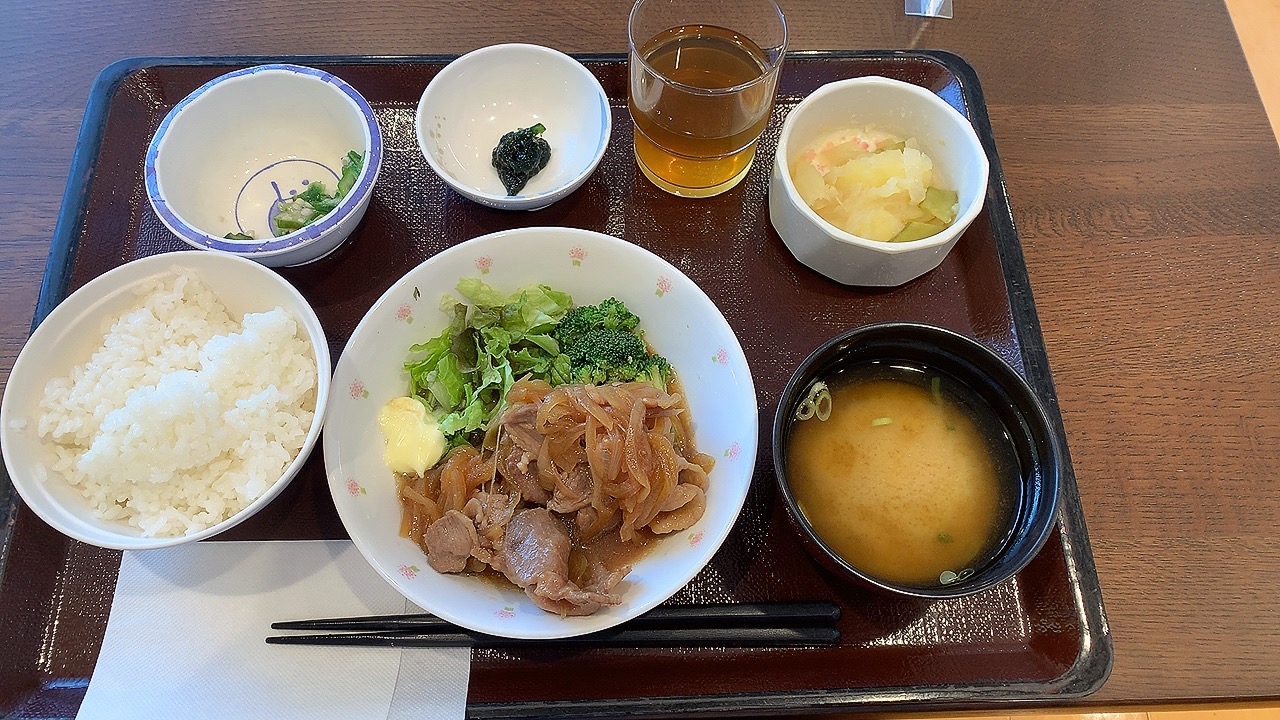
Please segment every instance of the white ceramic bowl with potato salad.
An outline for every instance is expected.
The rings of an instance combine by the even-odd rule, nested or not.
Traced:
[[[771,223],[792,254],[808,267],[846,285],[891,287],[904,284],[938,267],[983,208],[989,177],[989,160],[969,120],[938,95],[920,86],[883,77],[861,77],[828,83],[816,90],[790,111],[782,127],[770,180],[769,205]],[[798,187],[796,166],[826,138],[847,132],[865,137],[885,134],[922,152],[931,164],[926,184],[955,193],[954,205],[948,200],[949,222],[937,233],[919,240],[887,241],[900,226],[883,239],[872,239],[851,232],[848,228],[870,226],[851,222],[839,227],[814,209],[806,199],[814,191]]]
[[[462,627],[503,637],[541,639],[568,637],[605,629],[640,615],[672,596],[708,563],[727,536],[743,504],[753,474],[757,444],[757,404],[750,370],[735,334],[713,302],[683,272],[647,250],[613,237],[579,229],[534,227],[500,232],[463,242],[423,262],[390,287],[361,320],[336,365],[324,442],[326,469],[335,505],[349,534],[366,559],[391,584],[413,603]],[[565,617],[539,609],[518,587],[464,574],[435,572],[417,543],[399,534],[401,508],[394,475],[384,462],[384,441],[378,425],[378,412],[390,399],[407,394],[409,379],[404,369],[410,346],[436,337],[450,320],[440,308],[441,295],[452,294],[459,279],[476,276],[498,291],[509,292],[539,283],[572,295],[574,305],[594,304],[615,296],[640,317],[646,341],[673,366],[692,415],[697,449],[716,459],[709,477],[705,512],[694,526],[664,536],[638,560],[619,587],[622,602],[586,616]]]

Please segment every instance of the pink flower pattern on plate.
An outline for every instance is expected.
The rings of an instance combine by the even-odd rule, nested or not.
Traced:
[[[690,547],[695,547],[700,544],[704,537],[704,531],[699,531],[694,533],[689,536],[689,543]]]
[[[351,382],[349,389],[351,398],[354,399],[361,399],[368,398],[369,393],[363,385],[362,380],[356,379]]]
[[[397,309],[395,317],[399,321],[405,322],[408,324],[413,324],[412,307],[407,303],[402,303]]]
[[[475,260],[474,265],[482,274],[488,274],[493,263],[492,259],[488,256],[481,256]]]
[[[506,606],[495,612],[495,615],[501,618],[507,619],[515,617],[515,609],[510,606]]]
[[[672,289],[672,284],[670,280],[665,277],[659,277],[656,284],[656,290],[655,294],[659,297],[663,297],[668,292]]]
[[[727,350],[723,347],[720,347],[712,358],[712,362],[723,365],[727,365],[729,361]]]
[[[406,565],[402,564],[396,569],[404,578],[413,580],[420,571],[419,567],[415,565]]]
[[[587,254],[585,249],[575,245],[569,252],[569,256],[573,266],[581,266],[582,262],[585,258]]]
[[[354,497],[361,495],[367,494],[366,489],[359,485],[356,479],[354,477],[348,478],[346,487],[350,495]]]
[[[735,459],[740,455],[741,449],[740,445],[736,440],[724,452],[724,456],[731,459]]]

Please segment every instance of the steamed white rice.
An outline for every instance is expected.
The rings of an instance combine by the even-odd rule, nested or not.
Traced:
[[[282,308],[233,319],[209,287],[189,272],[158,278],[137,291],[142,303],[110,325],[100,346],[86,362],[45,386],[37,432],[53,445],[56,458],[52,469],[79,490],[100,518],[126,521],[147,536],[169,537],[195,533],[231,517],[261,495],[276,482],[301,449],[312,422],[316,401],[317,369],[310,343],[294,317]]]

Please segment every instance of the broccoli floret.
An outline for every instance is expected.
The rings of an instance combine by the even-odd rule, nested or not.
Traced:
[[[588,330],[578,341],[568,346],[567,352],[572,362],[594,362],[617,366],[623,366],[648,356],[647,350],[642,340],[633,333],[604,327]]]
[[[633,333],[604,327],[599,327],[587,331],[578,337],[577,341],[562,348],[571,361],[573,380],[578,383],[599,384],[618,381],[625,382],[633,380],[647,364],[648,354],[643,341]]]
[[[617,299],[609,298],[598,305],[573,308],[561,319],[553,334],[571,365],[571,382],[586,384],[603,384],[611,382],[648,382],[665,391],[668,383],[674,374],[668,362],[660,356],[650,354],[638,328],[639,318]]]
[[[560,321],[552,335],[562,347],[575,345],[585,333],[598,328],[634,332],[639,325],[640,319],[626,307],[624,303],[614,298],[609,298],[596,305],[573,307]]]
[[[669,363],[665,358],[659,355],[650,355],[644,368],[636,376],[635,380],[648,382],[666,393],[670,381],[674,376],[674,372]]]

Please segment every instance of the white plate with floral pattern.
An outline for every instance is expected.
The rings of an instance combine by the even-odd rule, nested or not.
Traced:
[[[757,402],[751,373],[737,337],[717,307],[695,283],[671,264],[641,247],[607,235],[571,228],[522,228],[482,236],[447,249],[408,272],[377,301],[355,329],[336,366],[323,438],[326,471],[336,508],[352,540],[371,565],[411,602],[462,627],[503,637],[537,639],[569,637],[609,628],[639,615],[668,599],[705,567],[727,537],[743,505],[753,473],[757,448]],[[403,368],[410,346],[438,335],[448,323],[439,301],[464,277],[479,277],[498,291],[509,292],[530,284],[543,284],[571,294],[575,304],[593,304],[614,296],[638,314],[648,343],[671,362],[686,393],[698,449],[717,459],[709,478],[706,513],[693,527],[667,536],[637,562],[620,587],[623,603],[584,617],[562,617],[537,608],[520,589],[462,574],[442,574],[431,569],[418,545],[398,533],[401,515],[393,473],[383,464],[383,441],[375,418],[385,402],[408,391],[408,378]]]

